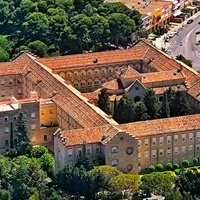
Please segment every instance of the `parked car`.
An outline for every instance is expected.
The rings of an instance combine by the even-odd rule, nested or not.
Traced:
[[[191,24],[193,21],[194,20],[190,19],[187,21],[187,24]]]
[[[170,40],[170,38],[169,37],[165,37],[165,42],[169,42]]]
[[[176,33],[175,32],[172,32],[168,33],[168,35],[171,39]]]

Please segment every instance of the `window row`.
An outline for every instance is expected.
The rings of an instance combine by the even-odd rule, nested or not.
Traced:
[[[174,143],[190,141],[193,141],[194,138],[194,136],[196,140],[200,140],[200,132],[197,132],[196,134],[196,138],[194,135],[194,133],[190,133],[186,135],[187,134],[183,134],[180,136],[181,135],[167,136],[166,138],[162,137],[156,138],[151,138],[151,145],[154,146],[166,144],[171,144],[173,140]],[[144,139],[144,144],[145,146],[149,146],[150,144],[150,139],[146,139],[148,138]],[[138,145],[141,146],[141,140],[139,140]],[[164,141],[165,140],[167,141]]]
[[[3,79],[2,78],[0,84],[3,85],[8,84],[13,85],[15,81],[12,79],[8,80],[8,78],[6,81]],[[19,79],[18,78],[17,83],[20,83],[23,82]]]
[[[154,157],[167,155],[171,155],[172,153],[172,149],[170,148],[166,149],[167,150],[162,149],[152,150],[151,152],[151,156]],[[192,145],[190,145],[188,146],[174,147],[173,150],[174,155],[175,154],[182,153],[186,153],[186,151],[190,152],[190,153],[194,151],[194,146]],[[150,152],[149,151],[145,151],[144,153],[144,157],[147,158],[149,158],[150,154]],[[200,144],[198,145],[196,145],[196,151],[199,152],[200,152]],[[140,159],[140,154],[139,157]]]
[[[7,116],[4,117],[4,121],[6,121],[6,122],[13,119],[14,121],[17,120],[18,116],[19,115],[14,115],[12,119],[8,119],[10,118]],[[36,116],[36,113],[34,112],[31,113],[31,117],[33,120]]]
[[[5,127],[4,130],[5,133],[9,133],[10,132],[10,128],[9,127]],[[35,130],[36,128],[36,124],[32,123],[31,126],[31,130]],[[14,129],[14,132],[17,132],[18,131],[16,126]]]
[[[72,157],[73,155],[73,149],[68,149],[67,151],[67,155],[68,157]],[[76,152],[77,157],[81,155],[83,153],[83,149],[79,148],[81,149],[77,149]],[[92,153],[92,149],[90,148],[86,148],[86,153],[85,151],[86,155],[91,155]],[[100,148],[98,147],[97,146],[95,150],[97,155],[98,154],[100,153]]]

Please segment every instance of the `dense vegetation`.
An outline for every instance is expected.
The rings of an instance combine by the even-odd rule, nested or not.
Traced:
[[[177,60],[181,61],[190,67],[192,67],[192,60],[188,59],[187,59],[182,55],[178,55],[176,56],[176,60]]]
[[[187,101],[185,93],[178,91],[174,91],[171,89],[166,90],[162,96],[158,97],[152,89],[147,89],[142,100],[138,98],[133,99],[133,98],[125,94],[120,100],[117,106],[116,102],[115,101],[113,117],[119,123],[124,123],[144,120],[153,119],[164,118],[168,117],[181,116],[185,115],[192,114],[192,108],[188,101]]]
[[[66,166],[63,168],[56,170],[53,156],[46,147],[32,147],[29,142],[27,123],[24,114],[21,112],[17,120],[17,143],[10,145],[10,149],[4,156],[0,156],[0,200],[53,200],[82,199],[93,200],[97,199],[112,200],[117,200],[122,198],[137,200],[141,200],[145,197],[150,197],[152,194],[164,196],[166,200],[198,200],[200,196],[199,188],[200,186],[200,174],[197,168],[182,170],[175,174],[171,172],[156,172],[142,176],[131,174],[126,174],[121,172],[114,167],[104,165],[100,166],[94,166],[102,164],[86,156],[83,148],[83,154],[79,155],[78,159],[74,166]],[[163,164],[159,164],[154,168],[158,171],[163,171]],[[168,170],[172,170],[172,167],[177,169],[180,166],[174,166],[170,163],[166,166]],[[186,159],[182,163],[183,167],[188,167],[190,163]],[[195,158],[193,160],[194,165],[199,165],[199,159]],[[11,141],[13,137],[11,132]]]
[[[120,3],[106,3],[102,0],[0,0],[0,61],[8,60],[8,58],[19,51],[29,49],[36,54],[41,57],[49,55],[50,56],[77,53],[85,51],[94,51],[110,49],[112,47],[117,48],[119,44],[126,46],[130,40],[129,40],[132,33],[140,28],[142,23],[139,11],[129,9],[124,5]]]

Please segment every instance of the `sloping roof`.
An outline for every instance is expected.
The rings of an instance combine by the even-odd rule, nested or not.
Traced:
[[[173,82],[173,80],[182,80],[184,84],[185,79],[186,79],[184,75],[180,72],[177,72],[177,70],[173,70],[171,71],[164,71],[152,73],[148,73],[142,74],[142,82],[143,84],[157,82],[164,82],[168,81]]]
[[[189,115],[185,116],[175,117],[160,119],[143,121],[131,123],[123,124],[116,126],[116,127],[120,129],[125,130],[131,134],[136,137],[140,137],[150,135],[165,134],[175,132],[173,133],[179,132],[192,130],[196,129],[200,129],[200,114],[197,114],[193,115]]]
[[[105,139],[109,136],[117,133],[118,131],[117,129],[109,125],[108,126],[94,127],[96,128],[83,129],[69,130],[60,132],[62,138],[66,138],[66,143],[64,144],[68,147],[76,145],[81,145],[85,143],[87,144],[98,143],[102,142]]]
[[[155,93],[159,95],[159,94],[163,94],[166,90],[170,88],[175,91],[179,91],[186,92],[187,90],[186,86],[183,84],[174,86],[166,87],[156,87],[152,88],[155,92]]]
[[[200,79],[195,85],[188,90],[188,94],[189,94],[193,97],[200,102]]]
[[[125,71],[121,76],[123,78],[129,78],[140,77],[141,75],[141,74],[132,68],[128,66],[128,67]]]
[[[60,76],[55,74],[48,68],[32,60],[26,67],[23,72],[24,76],[32,80],[36,84],[35,88],[39,87],[48,97],[46,98],[51,98],[56,104],[62,108],[80,124],[83,128],[99,126],[111,123],[112,124],[116,124],[116,122],[108,117],[105,113],[95,106],[89,103],[88,103],[87,99],[82,96],[79,91],[78,91],[70,85],[66,84],[64,80]]]
[[[110,80],[112,81],[105,82],[102,86],[102,88],[105,88],[109,90],[114,90],[123,89],[123,83],[122,85],[121,80],[116,78],[117,79]]]
[[[59,69],[63,68],[65,69],[73,67],[77,67],[86,66],[95,67],[95,66],[104,64],[121,62],[135,60],[142,57],[143,53],[143,46],[135,46],[135,47],[128,50],[121,50],[107,51],[91,53],[83,54],[69,55],[56,57],[46,58],[41,58],[37,59],[37,61],[43,64],[52,69]],[[94,64],[94,59],[95,61],[97,58],[98,62]]]

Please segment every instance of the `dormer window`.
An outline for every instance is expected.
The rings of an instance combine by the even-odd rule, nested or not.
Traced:
[[[10,80],[9,83],[10,85],[13,84],[13,80]]]

